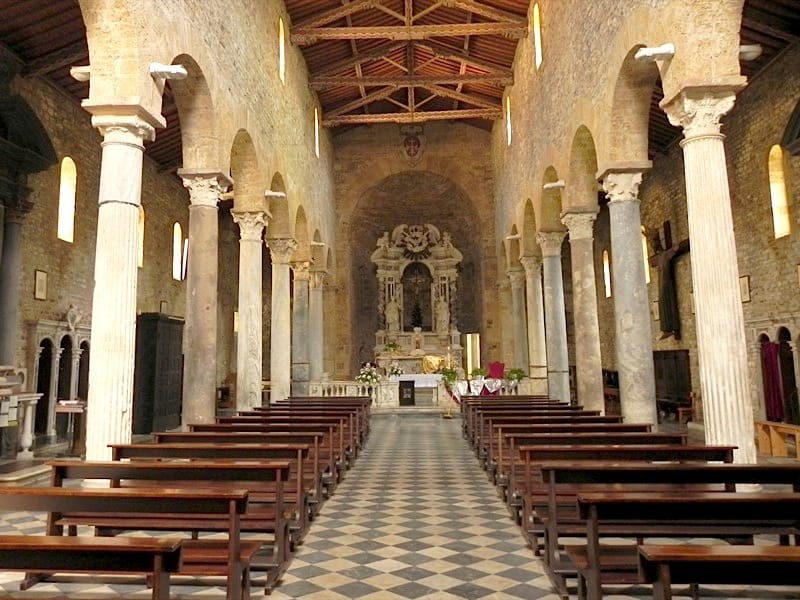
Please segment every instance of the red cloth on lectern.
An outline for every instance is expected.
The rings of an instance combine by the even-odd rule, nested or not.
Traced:
[[[496,361],[488,364],[488,377],[494,379],[502,379],[504,375],[505,369],[505,364],[501,362]]]

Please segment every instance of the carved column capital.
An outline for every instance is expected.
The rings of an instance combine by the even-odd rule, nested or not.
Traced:
[[[306,261],[296,261],[291,263],[291,267],[294,274],[294,280],[302,280],[309,281],[310,275],[310,262]]]
[[[542,250],[543,257],[561,256],[561,246],[565,236],[565,232],[561,231],[547,231],[543,232],[537,232],[536,238]]]
[[[662,101],[661,106],[665,111],[669,120],[673,125],[682,127],[684,132],[684,139],[683,143],[694,138],[720,135],[721,118],[733,108],[738,86],[732,86],[710,87],[700,86],[683,88],[677,95],[668,100]]]
[[[22,224],[33,208],[33,203],[26,200],[19,200],[12,205],[5,206],[4,221],[6,223]],[[0,222],[0,226],[2,226],[2,222]]]
[[[240,229],[240,237],[241,241],[253,241],[260,242],[264,228],[266,225],[266,214],[261,211],[232,211],[231,212],[234,222],[238,224]]]
[[[507,274],[510,282],[511,288],[515,290],[520,290],[524,288],[525,282],[525,270],[521,268],[513,268],[508,270]]]
[[[196,171],[179,169],[178,174],[182,179],[184,187],[189,190],[191,207],[199,206],[216,208],[221,194],[229,188],[231,184],[230,179],[221,172],[213,171]]]
[[[270,250],[272,263],[275,264],[289,264],[292,257],[298,247],[298,243],[292,238],[271,238],[267,240],[267,244]]]
[[[87,100],[81,104],[92,116],[92,124],[101,134],[105,138],[104,143],[122,143],[143,148],[143,140],[154,140],[156,128],[166,128],[166,120],[162,115],[152,113],[142,105],[134,104],[118,104]]]
[[[619,202],[639,202],[638,192],[643,176],[643,171],[607,171],[603,177],[603,189],[610,203]]]
[[[309,273],[309,284],[311,289],[319,289],[323,287],[325,282],[325,277],[327,276],[327,272],[323,270],[311,270]]]
[[[588,239],[589,240],[593,239],[593,227],[597,214],[596,212],[569,212],[562,215],[561,221],[567,227],[570,240]]]
[[[520,261],[525,271],[527,277],[535,277],[540,276],[542,268],[542,261],[541,257],[533,255],[527,255],[520,257]]]

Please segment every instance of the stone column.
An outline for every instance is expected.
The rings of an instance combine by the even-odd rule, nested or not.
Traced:
[[[544,298],[546,322],[546,340],[549,398],[565,402],[571,402],[569,379],[567,332],[561,258],[561,247],[565,233],[560,231],[537,233],[537,240],[541,247],[543,259]]]
[[[547,360],[544,313],[542,293],[542,258],[532,255],[520,257],[520,261],[525,269],[526,283],[526,290],[528,337],[529,375],[532,379],[547,381]]]
[[[182,420],[184,427],[190,423],[212,423],[216,414],[217,314],[218,262],[218,211],[217,204],[221,193],[230,186],[230,181],[224,174],[213,171],[192,171],[180,169],[178,173],[189,192],[190,205],[189,210],[188,254],[186,286],[186,303],[184,335],[184,358]]]
[[[512,308],[510,286],[510,282],[505,278],[501,278],[498,284],[498,290],[499,312],[501,320],[502,341],[501,352],[502,362],[510,365],[514,357],[513,335],[513,331]],[[482,365],[476,364],[472,368],[480,367]],[[490,360],[496,360],[492,356]]]
[[[590,410],[604,410],[604,404],[599,326],[597,307],[596,284],[594,263],[593,226],[597,212],[565,213],[561,220],[568,229],[571,253],[575,339],[580,341],[579,348],[576,348],[576,381],[578,402]]]
[[[141,181],[144,139],[154,139],[155,127],[164,127],[163,117],[150,115],[139,106],[122,107],[83,103],[93,115],[92,123],[103,135],[100,183],[91,331],[92,355],[89,372],[86,460],[111,460],[109,444],[131,442],[133,384],[135,357],[138,235],[138,209],[141,199]]]
[[[70,388],[69,399],[74,401],[77,397],[79,368],[80,364],[80,358],[83,351],[80,347],[73,347],[71,351],[71,361]]]
[[[272,265],[272,291],[270,379],[271,383],[271,401],[279,401],[288,398],[291,392],[291,319],[290,296],[290,260],[297,248],[297,242],[290,238],[276,238],[267,240],[271,255]]]
[[[262,211],[231,211],[234,222],[238,224],[240,229],[239,282],[238,310],[239,316],[239,333],[237,339],[237,373],[236,406],[237,411],[250,409],[261,405],[262,367],[263,356],[262,347],[263,324],[262,319],[262,236],[266,223],[266,214]]]
[[[739,463],[756,463],[752,406],[748,397],[749,388],[743,315],[739,287],[739,277],[724,146],[720,118],[733,108],[736,88],[719,88],[699,87],[683,89],[675,98],[661,103],[672,123],[683,127],[684,139],[681,143],[684,155],[688,219],[691,247],[692,276],[695,307],[700,378],[704,409],[706,441],[712,444],[729,444],[738,446],[735,459]]]
[[[642,178],[642,170],[621,171],[606,171],[603,175],[603,186],[609,201],[611,243],[612,291],[614,302],[617,366],[619,373],[621,409],[626,422],[656,424],[655,383],[649,303],[642,252],[640,206],[638,191]]]
[[[58,394],[58,387],[60,371],[60,359],[64,350],[63,348],[54,346],[52,350],[51,359],[49,391],[47,400],[48,406],[46,430],[49,436],[56,436],[56,415],[55,411]]]
[[[516,268],[508,271],[511,288],[513,337],[514,347],[514,361],[513,368],[525,369],[529,363],[528,357],[527,322],[526,313],[525,292],[524,288],[525,282],[525,271],[521,268]]]
[[[4,233],[2,240],[2,261],[0,261],[0,364],[7,365],[16,365],[16,345],[17,337],[20,284],[21,258],[22,223],[27,211],[7,209],[3,225]]]
[[[291,339],[291,370],[292,382],[291,387],[292,395],[299,396],[308,396],[310,374],[309,355],[310,344],[309,337],[309,271],[310,263],[306,261],[292,262],[292,269],[294,274],[292,312]]]
[[[749,354],[749,367],[751,389],[750,396],[755,418],[759,420],[766,420],[765,392],[763,382],[762,351],[762,343],[757,340],[748,344]]]
[[[308,337],[310,378],[311,381],[320,381],[324,369],[324,305],[323,288],[326,272],[319,270],[311,270],[309,274],[309,333]]]

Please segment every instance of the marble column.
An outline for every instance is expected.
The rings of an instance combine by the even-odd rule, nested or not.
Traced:
[[[138,209],[141,199],[142,162],[145,139],[154,139],[155,128],[166,125],[162,117],[148,114],[143,108],[135,106],[124,107],[84,103],[84,107],[93,114],[92,123],[103,135],[100,180],[91,329],[92,355],[89,371],[86,460],[110,460],[109,443],[130,443],[132,427],[132,402],[135,358],[138,236]]]
[[[262,404],[261,398],[263,362],[262,339],[263,332],[262,309],[262,237],[266,222],[266,213],[262,211],[235,211],[231,211],[234,222],[238,224],[240,229],[239,282],[238,308],[239,318],[239,330],[237,338],[237,362],[236,411],[247,410]]]
[[[616,363],[619,374],[621,410],[626,422],[656,424],[657,418],[652,338],[649,303],[641,241],[641,221],[638,191],[642,178],[642,170],[628,171],[606,171],[603,175],[603,186],[609,201],[611,243],[612,291],[614,303],[616,346]]]
[[[218,201],[221,193],[230,186],[230,181],[224,174],[213,171],[193,171],[180,169],[178,173],[189,192],[190,205],[189,212],[188,252],[186,286],[186,301],[184,335],[184,357],[182,419],[183,425],[213,422],[216,412],[217,356],[217,299],[218,277]]]
[[[52,349],[51,360],[49,390],[47,401],[48,407],[46,429],[48,436],[56,437],[56,408],[60,370],[60,359],[64,349],[60,347],[55,347]]]
[[[514,360],[512,368],[526,369],[529,365],[528,354],[527,324],[525,296],[525,271],[521,268],[515,268],[508,271],[508,275],[511,287]]]
[[[765,394],[763,378],[762,351],[762,343],[757,340],[748,344],[748,356],[750,379],[750,391],[751,405],[753,406],[754,418],[760,420],[766,420],[766,415]]]
[[[267,240],[271,255],[272,265],[272,292],[270,376],[271,384],[271,401],[279,401],[288,398],[291,392],[291,319],[290,294],[290,261],[297,248],[297,242],[290,238],[275,238]]]
[[[565,233],[560,231],[537,233],[537,240],[542,250],[543,262],[544,299],[546,323],[546,342],[549,398],[564,402],[571,402],[570,390],[565,306],[561,256],[561,248]]]
[[[687,210],[691,249],[692,277],[695,307],[701,391],[703,400],[706,441],[712,444],[729,444],[737,446],[735,461],[739,463],[756,463],[756,452],[754,440],[753,411],[748,395],[749,388],[743,315],[739,287],[739,275],[725,153],[720,120],[734,106],[736,87],[705,87],[684,88],[675,98],[661,102],[671,122],[683,128],[684,138],[680,144],[683,149],[687,199]]]
[[[562,221],[568,230],[571,251],[573,307],[576,347],[575,351],[577,399],[586,409],[604,411],[604,404],[599,325],[597,309],[596,283],[594,263],[593,227],[596,217],[596,211],[590,212],[572,212],[563,214]]]
[[[498,294],[500,321],[502,334],[501,361],[510,365],[514,358],[513,333],[512,306],[510,283],[507,278],[501,278],[498,284]],[[482,365],[474,363],[473,368],[481,367]],[[491,357],[492,361],[497,359]]]
[[[547,361],[545,327],[542,291],[542,258],[535,256],[521,256],[520,261],[525,269],[528,337],[529,375],[532,379],[547,381]]]
[[[5,215],[3,227],[4,233],[2,240],[2,261],[0,261],[0,365],[16,365],[16,343],[18,335],[18,319],[20,284],[22,224],[27,211],[7,209]]]
[[[291,391],[293,396],[307,396],[309,389],[310,370],[309,359],[310,342],[309,337],[309,273],[310,263],[306,261],[292,262],[291,267],[294,274],[292,312],[291,339]]]
[[[74,401],[77,397],[78,381],[80,362],[81,355],[83,351],[80,347],[73,347],[71,351],[70,376],[70,386],[69,399]]]
[[[310,381],[320,381],[324,368],[324,302],[323,289],[326,272],[319,270],[311,270],[309,276],[309,353]]]

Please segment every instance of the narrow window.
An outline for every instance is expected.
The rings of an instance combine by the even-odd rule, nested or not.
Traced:
[[[285,84],[285,73],[286,69],[285,50],[285,28],[283,19],[279,17],[278,27],[279,31],[279,75],[281,82]]]
[[[644,265],[646,284],[649,284],[651,280],[650,271],[648,251],[647,243],[647,239],[643,231],[642,236],[642,246]]]
[[[314,113],[314,133],[315,155],[318,159],[320,155],[320,128],[319,109],[315,106]]]
[[[535,65],[537,71],[542,62],[542,44],[541,27],[539,6],[537,2],[533,8],[533,31],[534,41]]]
[[[790,223],[787,188],[785,176],[783,149],[778,145],[774,145],[771,149],[769,155],[768,167],[774,232],[775,239],[790,235]]]
[[[139,268],[143,268],[144,256],[144,244],[145,222],[145,213],[143,207],[139,204],[138,209],[137,242],[138,249],[137,264]]]
[[[65,157],[61,163],[57,234],[58,238],[69,243],[73,243],[74,239],[75,202],[77,173],[74,161],[69,157]]]
[[[183,240],[182,262],[181,267],[181,280],[185,280],[187,275],[188,255],[188,251],[189,241],[188,237]]]
[[[511,107],[510,96],[506,96],[506,124],[507,142],[507,146],[510,146],[512,141],[512,134],[511,111]]]
[[[610,262],[608,250],[604,250],[602,255],[603,265],[604,281],[605,297],[610,298],[612,293],[611,284],[611,279]]]
[[[173,248],[172,275],[173,279],[179,281],[181,280],[183,262],[182,257],[183,244],[182,233],[182,229],[180,223],[176,222],[173,227]]]

